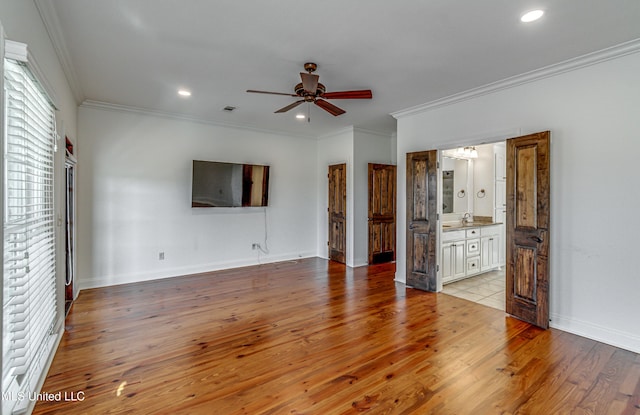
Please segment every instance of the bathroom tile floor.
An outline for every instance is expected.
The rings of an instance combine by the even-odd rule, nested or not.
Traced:
[[[442,292],[457,297],[505,311],[505,273],[504,269],[492,271],[451,283],[444,286]]]

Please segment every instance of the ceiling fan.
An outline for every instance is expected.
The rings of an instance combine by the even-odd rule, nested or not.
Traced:
[[[317,68],[316,63],[305,63],[304,68],[308,73],[300,72],[302,82],[298,84],[294,87],[295,94],[254,90],[246,90],[250,93],[255,93],[279,95],[289,96],[303,98],[278,110],[274,113],[284,113],[300,105],[305,102],[309,103],[313,103],[333,115],[338,116],[347,112],[325,100],[328,99],[372,99],[372,94],[371,90],[360,90],[332,92],[326,92],[325,86],[319,82],[319,75],[313,74]]]

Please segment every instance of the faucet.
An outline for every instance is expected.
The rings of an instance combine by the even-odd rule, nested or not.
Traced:
[[[471,218],[470,212],[469,214],[467,211],[462,218],[462,224],[467,224]]]

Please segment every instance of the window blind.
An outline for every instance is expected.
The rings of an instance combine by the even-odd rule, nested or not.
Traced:
[[[44,369],[42,361],[48,357],[54,344],[51,331],[57,317],[55,269],[54,169],[55,123],[54,109],[26,66],[19,62],[5,58],[4,63],[5,127],[4,170],[4,258],[3,333],[3,384],[8,386],[3,392],[15,397],[19,392],[32,393]]]

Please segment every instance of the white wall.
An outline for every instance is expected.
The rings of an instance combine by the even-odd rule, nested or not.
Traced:
[[[552,326],[635,351],[640,353],[640,335],[638,328],[640,280],[637,265],[637,232],[640,227],[640,216],[636,211],[639,204],[637,160],[640,148],[640,52],[632,54],[455,103],[398,116],[398,154],[399,212],[405,211],[405,156],[407,152],[450,147],[450,143],[470,141],[470,137],[476,137],[476,143],[483,141],[481,137],[494,137],[504,131],[514,130],[524,134],[546,130],[551,130],[551,174],[550,309]],[[406,268],[405,219],[401,214],[398,219],[398,258],[396,279],[404,281]]]
[[[392,164],[392,155],[390,150],[391,140],[391,136],[387,135],[382,135],[362,130],[354,129],[354,163],[353,167],[354,171],[354,216],[352,224],[354,235],[354,250],[353,266],[360,266],[367,265],[368,261],[368,163]]]
[[[473,168],[473,187],[472,191],[473,203],[473,212],[475,216],[479,216],[492,217],[494,208],[493,206],[494,190],[494,159],[493,144],[476,146],[478,153],[478,158],[474,159]],[[477,197],[481,189],[485,189],[484,197]]]
[[[347,249],[346,260],[347,265],[353,266],[354,253],[352,248],[353,234],[352,226],[353,222],[353,151],[354,141],[352,128],[347,128],[328,136],[322,137],[317,141],[317,192],[318,208],[316,220],[317,230],[317,256],[328,259],[328,210],[328,166],[345,163],[347,168],[347,216],[346,245]]]
[[[307,139],[160,117],[146,114],[100,108],[96,106],[82,106],[79,111],[79,132],[82,139],[78,159],[78,271],[82,288],[111,285],[303,257],[314,256],[316,252],[316,141]],[[264,244],[265,208],[191,208],[191,171],[193,159],[250,163],[270,165],[269,205],[266,209],[269,255],[251,249],[252,242]],[[159,252],[165,252],[165,260],[159,260]]]
[[[318,191],[319,207],[317,220],[318,228],[317,255],[323,258],[328,258],[327,242],[328,238],[328,186],[327,169],[329,165],[347,163],[347,207],[346,264],[351,267],[366,265],[368,261],[368,230],[367,226],[368,206],[368,163],[393,164],[394,152],[392,148],[393,136],[350,127],[318,139]]]

